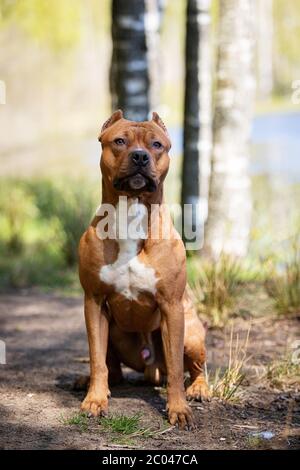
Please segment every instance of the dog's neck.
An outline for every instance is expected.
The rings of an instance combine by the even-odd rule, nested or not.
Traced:
[[[161,219],[159,214],[165,214],[166,212],[163,197],[163,183],[159,184],[157,190],[153,193],[148,193],[137,195],[138,196],[132,195],[132,196],[120,193],[111,188],[111,185],[107,183],[103,178],[102,181],[102,204],[111,204],[119,211],[119,205],[121,200],[127,197],[127,204],[128,202],[127,210],[132,203],[140,205],[145,206],[144,208],[147,212],[147,217],[148,229],[146,237],[139,241],[137,245],[139,252],[151,236],[154,233],[160,234],[158,227],[161,223]]]

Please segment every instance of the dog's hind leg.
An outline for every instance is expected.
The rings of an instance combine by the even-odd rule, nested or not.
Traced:
[[[185,332],[184,339],[184,361],[185,369],[189,371],[191,380],[191,384],[186,391],[187,400],[209,400],[210,394],[208,386],[205,378],[204,369],[204,365],[206,360],[205,339],[205,329],[197,314],[196,310],[190,297],[188,291],[186,291],[184,297]]]
[[[161,331],[157,330],[151,334],[151,343],[153,351],[153,361],[149,362],[146,366],[144,372],[144,377],[146,381],[156,386],[158,386],[162,384],[167,373],[162,344]]]
[[[110,339],[108,346],[106,361],[108,369],[108,379],[109,385],[113,386],[118,384],[122,382],[123,378],[123,376],[121,367],[121,363],[118,355],[117,352],[113,346],[112,342]]]

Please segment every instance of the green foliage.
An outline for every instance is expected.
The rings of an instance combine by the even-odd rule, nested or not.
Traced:
[[[223,326],[226,322],[228,318],[230,309],[233,305],[234,300],[238,291],[242,276],[242,266],[239,260],[226,255],[222,254],[216,262],[204,260],[197,263],[197,268],[192,276],[194,280],[192,287],[198,306],[200,312],[207,316],[212,326],[219,327]],[[195,266],[192,268],[195,270]]]
[[[137,413],[131,416],[127,416],[122,414],[120,415],[112,415],[107,417],[101,418],[100,423],[104,428],[113,432],[122,434],[127,435],[136,433],[140,429],[140,424],[141,414]]]
[[[150,437],[158,433],[159,433],[148,428],[144,428],[141,424],[141,413],[137,413],[131,416],[127,416],[123,414],[117,415],[117,414],[104,417],[100,418],[99,423],[103,429],[116,435],[123,437],[131,438],[138,437]]]
[[[97,422],[100,432],[104,432],[110,435],[112,441],[121,445],[126,445],[126,446],[134,444],[134,440],[131,439],[142,437],[147,438],[163,433],[169,427],[168,423],[165,423],[161,430],[156,431],[143,427],[141,423],[142,413],[137,413],[131,416],[127,416],[123,414],[111,414],[107,416],[98,418]],[[67,426],[76,426],[80,432],[87,432],[88,430],[90,421],[87,413],[82,412],[78,412],[67,418],[63,416],[60,417],[60,422]]]
[[[80,17],[82,5],[82,0],[0,0],[0,27],[9,23],[17,24],[25,33],[34,39],[51,47],[55,50],[71,47],[79,40],[80,28]]]
[[[0,217],[2,229],[2,235],[6,240],[8,252],[21,252],[24,244],[24,239],[26,236],[26,219],[36,217],[37,213],[37,209],[32,198],[26,191],[23,185],[18,182],[14,184],[7,183],[3,181],[0,188]]]
[[[79,412],[68,418],[61,417],[61,421],[64,425],[73,426],[77,426],[81,432],[86,432],[88,429],[88,425],[89,419],[87,414],[83,412]]]
[[[51,220],[46,223],[41,220],[40,213],[33,196],[26,185],[25,181],[3,179],[0,184],[0,257],[0,266],[1,288],[10,287],[23,287],[34,284],[41,284],[50,285],[59,277],[59,273],[63,266],[59,253],[62,246],[62,239],[57,229],[56,220]]]
[[[279,314],[283,315],[286,314],[300,313],[300,236],[298,236],[293,239],[289,255],[285,254],[287,259],[279,269],[273,261],[271,278],[267,280],[265,284],[267,292],[274,300],[275,306]]]
[[[64,238],[63,249],[66,264],[71,267],[77,262],[77,253],[78,243],[81,236],[86,229],[90,221],[97,202],[96,195],[90,184],[83,180],[77,180],[65,179],[55,183],[45,180],[39,180],[29,183],[31,190],[35,197],[36,203],[42,217],[47,221],[51,218],[55,218],[59,221]]]
[[[0,266],[1,288],[10,287],[24,287],[33,285],[50,286],[71,286],[77,278],[77,248],[80,237],[88,225],[97,201],[96,192],[89,182],[82,180],[74,180],[66,179],[60,182],[54,182],[42,179],[29,181],[12,179],[0,181]]]
[[[253,449],[258,449],[263,448],[266,444],[265,440],[260,436],[258,435],[251,435],[247,437],[247,441],[250,448]]]

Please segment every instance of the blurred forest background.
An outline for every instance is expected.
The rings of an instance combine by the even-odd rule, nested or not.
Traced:
[[[300,401],[299,321],[300,315],[300,0],[0,0],[0,350],[0,377],[1,391],[0,448],[11,449],[104,449],[121,448],[174,449],[299,449]],[[124,369],[127,380],[121,387],[114,387],[109,417],[94,421],[78,411],[84,393],[75,385],[88,369],[87,347],[82,310],[83,297],[77,274],[77,244],[101,200],[98,136],[103,122],[120,106],[128,119],[146,120],[155,109],[167,126],[172,142],[170,171],[165,183],[165,199],[170,203],[190,204],[193,208],[192,228],[202,235],[202,249],[188,250],[187,267],[191,291],[200,316],[207,326],[207,378],[214,399],[209,403],[192,403],[198,429],[190,433],[167,428],[164,418],[166,391],[164,387],[148,387]],[[7,344],[7,362],[2,354]]]
[[[200,202],[200,219],[195,222],[200,231],[205,224],[204,248],[199,253],[191,253],[188,260],[188,273],[200,306],[210,312],[213,324],[221,324],[240,286],[259,285],[273,300],[279,313],[300,312],[300,244],[299,240],[300,166],[299,154],[300,104],[292,98],[300,71],[298,47],[300,40],[300,2],[292,0],[211,0],[131,0],[0,0],[0,79],[6,84],[6,104],[0,105],[0,286],[2,290],[38,286],[43,289],[56,288],[77,291],[77,243],[100,200],[99,144],[97,138],[101,125],[115,108],[122,107],[129,119],[145,119],[152,109],[158,111],[168,128],[173,142],[170,174],[165,185],[167,202]]]

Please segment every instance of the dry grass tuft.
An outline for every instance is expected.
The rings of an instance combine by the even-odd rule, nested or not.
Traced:
[[[300,236],[298,236],[292,241],[291,253],[287,260],[283,266],[282,272],[278,274],[275,267],[273,267],[271,277],[265,284],[269,296],[273,298],[275,307],[280,315],[300,313]]]
[[[293,359],[293,354],[287,354],[283,359],[272,362],[267,368],[267,371],[265,376],[272,386],[281,389],[288,389],[292,386],[298,386],[300,389],[300,362]]]
[[[231,329],[229,351],[228,365],[225,370],[217,369],[211,382],[211,391],[213,396],[225,401],[236,399],[240,397],[240,387],[245,377],[243,370],[244,367],[249,358],[247,355],[247,351],[250,331],[249,327],[246,338],[242,345],[237,334],[234,342],[233,329]]]

